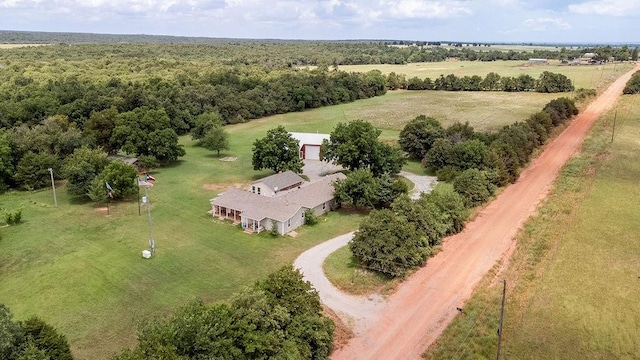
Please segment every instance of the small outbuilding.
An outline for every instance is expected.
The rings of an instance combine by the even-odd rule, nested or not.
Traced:
[[[321,160],[321,146],[325,138],[328,142],[330,139],[330,134],[310,133],[306,133],[290,132],[290,134],[294,139],[298,140],[300,147],[300,158],[304,160],[304,159],[313,160]]]

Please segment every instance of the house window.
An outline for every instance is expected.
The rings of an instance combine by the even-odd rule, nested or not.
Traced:
[[[323,203],[322,209],[324,210],[326,207],[326,203]]]
[[[252,186],[252,193],[255,193],[256,191],[256,190],[255,186]]]
[[[257,189],[257,194],[260,195],[261,193],[261,189],[259,186]]]
[[[291,225],[291,221],[289,218],[287,226],[290,227]]]

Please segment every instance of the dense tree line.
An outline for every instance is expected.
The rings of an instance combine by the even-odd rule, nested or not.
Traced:
[[[478,75],[459,77],[453,74],[443,75],[434,80],[428,77],[423,79],[414,76],[407,81],[403,75],[389,74],[387,78],[387,83],[390,89],[427,90],[462,91],[499,91],[512,92],[533,91],[545,93],[569,92],[574,90],[574,86],[569,78],[562,74],[558,74],[546,71],[544,71],[537,80],[529,75],[523,74],[516,77],[502,76],[492,72],[486,75],[484,78]]]
[[[147,52],[157,52],[158,59],[171,54],[171,48],[179,46],[191,53],[206,53],[207,57],[228,64],[315,65],[386,64],[401,64],[415,62],[435,62],[453,58],[472,61],[526,60],[530,58],[569,59],[577,58],[588,52],[599,54],[598,60],[607,61],[612,58],[616,60],[627,60],[634,55],[627,45],[613,47],[609,45],[592,47],[568,46],[557,46],[529,51],[499,50],[491,48],[491,44],[478,44],[444,43],[436,41],[391,41],[387,40],[317,41],[238,39],[168,36],[92,34],[70,33],[51,33],[0,31],[0,43],[58,44],[57,47],[74,46],[82,45],[85,49],[117,47],[123,48],[131,45],[144,46]],[[58,54],[53,60],[68,58],[63,54]],[[169,52],[159,52],[157,48],[167,48]]]
[[[229,303],[219,303],[207,305],[200,301],[194,301],[179,309],[169,320],[151,320],[141,327],[138,336],[138,344],[134,349],[126,350],[113,360],[168,359],[327,359],[332,347],[334,324],[330,319],[322,316],[322,308],[318,295],[309,282],[303,280],[301,273],[290,266],[285,266],[253,286],[233,296]]]
[[[25,360],[29,359],[68,360],[73,360],[68,341],[65,336],[59,332],[53,327],[37,317],[32,317],[24,321],[14,321],[12,313],[4,304],[0,304],[0,358],[4,360]]]
[[[354,257],[366,268],[394,277],[403,276],[412,269],[421,266],[426,262],[432,247],[439,244],[444,236],[454,234],[462,230],[470,209],[486,202],[492,197],[496,189],[516,180],[522,167],[526,165],[535,150],[545,143],[554,128],[563,124],[579,112],[572,101],[566,98],[560,98],[551,101],[539,112],[531,116],[525,121],[506,126],[496,133],[478,133],[468,124],[455,123],[445,129],[436,119],[420,116],[409,122],[401,132],[399,142],[405,152],[414,158],[423,159],[423,163],[435,171],[439,180],[452,182],[453,189],[438,188],[430,194],[424,194],[417,200],[411,200],[405,195],[398,196],[387,209],[375,210],[363,222],[349,245]],[[367,183],[366,179],[360,175],[358,183]],[[374,196],[370,194],[361,194],[364,199]],[[338,186],[337,193],[342,190]]]
[[[502,186],[517,179],[520,170],[529,160],[534,151],[546,142],[552,130],[570,119],[579,112],[573,101],[567,98],[559,98],[549,102],[541,111],[532,115],[525,122],[517,122],[504,127],[496,133],[477,133],[467,124],[456,123],[447,128],[434,133],[425,131],[425,125],[415,126],[426,122],[422,116],[411,121],[400,134],[400,143],[404,144],[403,149],[418,159],[424,154],[422,159],[425,166],[432,168],[441,180],[453,180],[466,171],[472,169],[483,171],[484,177],[474,173],[469,173],[464,176],[487,181],[495,186]],[[407,145],[407,139],[428,139],[427,146],[417,148]],[[481,202],[474,195],[468,194],[470,206]],[[485,186],[486,190],[491,194],[491,187]],[[432,118],[428,123],[435,124]],[[459,190],[465,186],[459,185]]]
[[[57,178],[65,178],[69,172],[62,171],[62,162],[81,146],[102,151],[109,155],[123,153],[139,158],[144,167],[153,167],[174,161],[185,154],[178,142],[178,136],[193,130],[199,145],[218,152],[228,148],[228,141],[222,125],[269,115],[346,102],[384,94],[386,89],[384,76],[380,72],[356,73],[298,70],[285,67],[274,70],[264,66],[208,66],[209,71],[191,72],[193,65],[175,68],[176,62],[126,57],[127,48],[123,48],[123,58],[108,59],[110,55],[102,54],[109,60],[85,59],[77,71],[63,59],[54,60],[54,64],[46,62],[15,60],[13,52],[0,54],[0,129],[0,190],[8,188],[37,189],[48,185],[48,169],[52,168]],[[136,70],[132,68],[142,63],[160,63],[160,67],[173,69],[163,77],[143,74],[130,79],[127,74]],[[93,177],[96,171],[95,166],[84,165],[75,169],[75,176]],[[57,53],[56,46],[34,50],[44,54]],[[78,56],[78,50],[73,46],[66,57]],[[74,190],[87,189],[85,180]],[[105,63],[114,64],[113,71],[102,71],[110,66]],[[91,172],[80,176],[81,170],[90,168]],[[143,51],[132,45],[132,51]],[[59,76],[54,69],[66,73]]]
[[[623,91],[624,94],[636,94],[640,93],[640,71],[638,71],[633,74],[631,78],[627,83]]]

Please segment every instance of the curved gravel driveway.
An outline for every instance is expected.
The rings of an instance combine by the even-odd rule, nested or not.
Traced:
[[[299,269],[304,276],[304,279],[312,283],[314,287],[319,293],[322,302],[336,312],[339,317],[347,324],[351,327],[355,334],[360,334],[371,325],[376,322],[386,305],[385,301],[381,296],[376,294],[368,296],[353,296],[344,293],[331,284],[325,275],[323,269],[323,263],[327,256],[342,247],[347,245],[349,241],[353,238],[354,233],[352,232],[337,237],[316,246],[302,253],[294,262],[294,267]]]
[[[415,200],[419,198],[421,193],[428,193],[432,191],[435,186],[437,182],[437,177],[433,176],[418,175],[410,173],[405,171],[401,171],[399,175],[409,180],[414,183],[415,187],[411,190],[409,194],[410,198]]]

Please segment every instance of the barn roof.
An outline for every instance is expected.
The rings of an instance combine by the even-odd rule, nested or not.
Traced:
[[[299,141],[300,148],[304,145],[321,145],[324,139],[330,140],[330,134],[312,133],[308,133],[290,132],[292,137]]]

